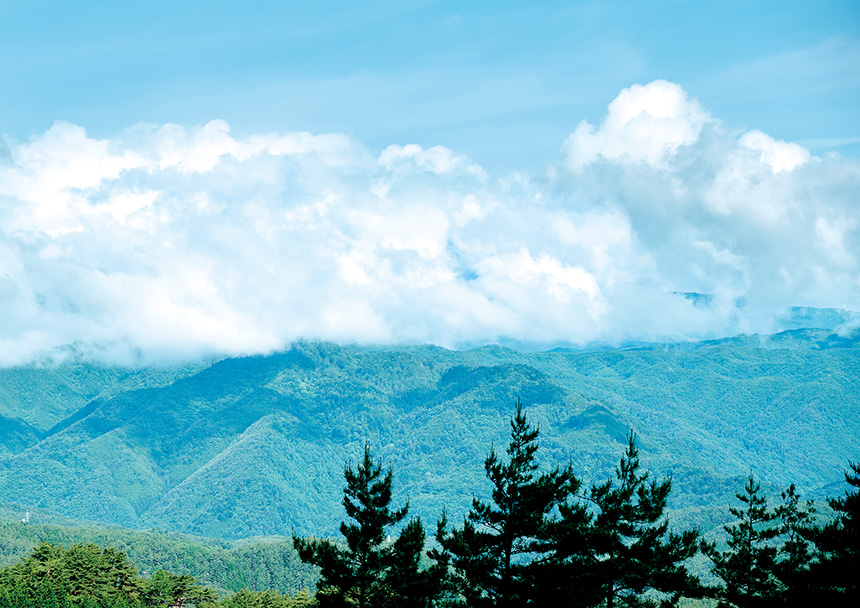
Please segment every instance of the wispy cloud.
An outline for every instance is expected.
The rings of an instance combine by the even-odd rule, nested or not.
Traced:
[[[856,308],[860,298],[860,163],[836,156],[816,157],[799,144],[779,141],[759,131],[734,132],[673,83],[658,81],[622,90],[598,125],[581,122],[566,141],[559,162],[541,175],[491,175],[475,161],[442,146],[392,145],[377,157],[359,142],[340,134],[232,135],[223,120],[196,127],[135,125],[113,140],[93,140],[81,127],[62,122],[25,142],[6,141],[8,153],[0,166],[0,364],[23,363],[69,343],[94,357],[121,360],[272,351],[302,337],[347,341],[425,341],[451,346],[507,339],[553,343],[696,337],[774,329],[776,320],[791,305]],[[681,291],[713,294],[707,307],[681,296]]]

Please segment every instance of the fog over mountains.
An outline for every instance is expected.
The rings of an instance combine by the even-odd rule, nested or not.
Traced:
[[[767,337],[752,335],[714,341],[568,351],[526,353],[496,346],[456,352],[433,346],[362,347],[305,341],[274,355],[215,359],[175,367],[121,368],[70,360],[58,366],[24,366],[0,370],[0,500],[89,520],[231,538],[268,534],[330,534],[339,523],[343,465],[358,456],[365,441],[394,470],[396,490],[429,525],[446,509],[455,520],[467,510],[472,496],[489,492],[481,463],[492,445],[505,445],[513,403],[521,397],[529,417],[541,427],[543,463],[571,463],[587,484],[611,474],[630,428],[639,434],[645,464],[659,476],[673,475],[672,521],[710,530],[727,516],[725,507],[751,471],[773,492],[793,482],[809,497],[839,494],[845,465],[860,454],[860,341],[857,334],[839,335],[827,330],[799,329]]]

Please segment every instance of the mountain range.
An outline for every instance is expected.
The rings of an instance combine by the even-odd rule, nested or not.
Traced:
[[[0,369],[0,500],[89,521],[231,539],[268,535],[333,535],[342,517],[343,465],[361,454],[364,444],[394,472],[395,502],[405,502],[429,527],[444,509],[455,522],[467,511],[473,496],[486,497],[490,490],[482,463],[490,449],[504,450],[510,430],[508,422],[518,398],[541,433],[539,459],[544,466],[569,465],[588,484],[612,475],[630,429],[636,432],[644,463],[657,477],[672,476],[671,521],[676,526],[695,525],[708,531],[727,519],[726,507],[751,472],[773,496],[793,482],[807,498],[841,495],[843,474],[849,460],[860,460],[860,333],[838,335],[829,330],[796,329],[769,336],[750,335],[711,341],[531,353],[492,345],[459,352],[428,345],[362,346],[301,341],[285,351],[264,356],[215,357],[185,365],[120,368],[78,360]]]

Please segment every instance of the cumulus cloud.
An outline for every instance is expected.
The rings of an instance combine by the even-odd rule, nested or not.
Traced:
[[[760,152],[759,160],[764,164],[770,167],[773,172],[790,171],[810,160],[810,154],[808,150],[797,144],[778,141],[757,130],[753,130],[744,134],[739,141],[741,146],[751,150],[755,150]]]
[[[860,163],[836,156],[814,157],[804,147],[756,131],[736,132],[709,114],[677,84],[659,81],[622,90],[597,127],[582,121],[564,143],[559,163],[542,174],[491,176],[474,160],[441,146],[392,145],[377,155],[344,135],[297,133],[234,137],[223,120],[196,127],[135,125],[112,140],[92,139],[81,126],[60,123],[25,142],[5,141],[7,152],[0,165],[0,365],[18,364],[69,348],[100,359],[128,362],[192,357],[211,352],[237,354],[273,351],[301,338],[372,342],[419,341],[455,346],[507,339],[552,344],[696,338],[748,331],[773,331],[790,305],[856,309],[860,298]]]
[[[599,159],[613,162],[644,163],[653,167],[664,166],[679,148],[696,142],[705,124],[711,121],[710,115],[677,84],[660,80],[644,86],[636,85],[624,90],[609,105],[607,115],[598,129],[586,121],[581,122],[564,144],[568,166],[575,171],[581,169],[586,165]]]

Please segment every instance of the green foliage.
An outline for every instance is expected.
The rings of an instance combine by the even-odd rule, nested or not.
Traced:
[[[437,525],[437,545],[424,556],[425,534],[419,518],[409,521],[392,542],[389,532],[405,520],[409,504],[393,510],[393,475],[374,460],[366,443],[362,461],[344,468],[343,506],[348,519],[340,524],[344,543],[292,537],[300,558],[319,567],[318,595],[312,598],[306,591],[290,596],[271,589],[249,590],[244,583],[264,568],[266,552],[286,551],[284,543],[244,544],[235,548],[217,540],[204,543],[144,533],[126,533],[161,551],[213,556],[216,551],[244,551],[245,561],[228,566],[236,592],[219,601],[217,592],[191,575],[158,569],[146,579],[122,550],[82,541],[66,546],[43,541],[19,562],[0,570],[0,607],[41,606],[48,608],[262,608],[327,607],[392,608],[398,606],[579,606],[588,608],[693,606],[689,600],[703,596],[703,587],[686,567],[700,545],[697,531],[670,532],[666,511],[672,487],[671,479],[659,481],[641,467],[636,435],[631,431],[614,476],[583,491],[570,466],[540,473],[538,430],[529,423],[519,400],[510,423],[510,438],[504,459],[493,448],[484,461],[484,472],[491,485],[490,502],[475,497],[462,527],[449,531],[445,514]],[[716,543],[701,543],[712,564],[712,572],[725,584],[710,591],[722,607],[810,606],[825,601],[828,606],[853,606],[857,604],[858,518],[860,507],[860,464],[850,463],[846,496],[827,500],[835,517],[820,527],[814,519],[817,510],[811,501],[802,502],[794,483],[783,492],[778,506],[771,510],[759,484],[751,474],[738,498],[742,506],[728,509],[736,521],[724,526],[727,548],[718,550]],[[22,530],[74,534],[76,529],[8,523],[1,530]],[[90,527],[92,535],[110,533]],[[0,532],[0,545],[8,537]]]
[[[583,576],[598,592],[606,606],[610,608],[616,604],[630,605],[633,600],[647,591],[653,590],[669,595],[674,603],[682,597],[700,595],[698,583],[682,564],[698,551],[698,532],[686,531],[680,534],[669,533],[665,511],[672,484],[670,478],[661,482],[650,478],[650,472],[640,472],[640,460],[635,434],[631,431],[627,438],[627,448],[616,471],[616,478],[591,486],[589,500],[596,506],[596,514],[588,534],[588,561]]]
[[[0,524],[0,556],[20,555],[42,540],[68,545],[89,540],[122,550],[144,570],[191,574],[222,591],[277,589],[292,595],[314,583],[314,575],[283,542],[238,544],[157,539],[158,535],[51,527],[38,523],[47,511],[140,528],[152,527],[234,540],[295,530],[298,534],[335,535],[340,518],[338,502],[343,460],[366,442],[398,471],[399,487],[392,490],[392,502],[402,503],[408,493],[412,513],[428,519],[445,509],[458,522],[471,508],[463,493],[489,506],[495,500],[480,463],[489,446],[508,442],[506,405],[520,395],[530,403],[530,417],[541,425],[541,449],[534,454],[534,465],[572,461],[583,479],[606,479],[628,428],[648,428],[647,443],[639,445],[651,471],[674,482],[664,508],[672,524],[662,542],[668,543],[672,533],[696,526],[706,532],[724,523],[725,508],[734,495],[737,476],[754,469],[765,481],[761,493],[796,483],[796,494],[821,498],[831,493],[845,461],[860,452],[859,340],[838,338],[824,331],[802,330],[767,337],[749,336],[699,343],[566,352],[521,353],[496,346],[458,352],[427,346],[372,348],[301,342],[285,353],[205,362],[177,368],[113,369],[80,363],[0,370],[0,499],[24,503],[15,521],[28,509],[39,515],[31,525]],[[856,558],[838,542],[851,536],[852,519],[834,502],[837,520],[817,535],[805,533],[804,507],[787,495],[780,518],[766,524],[777,527],[773,575],[778,589],[816,589],[837,601],[853,592],[839,573]],[[587,542],[601,508],[586,495],[560,503],[551,518],[568,538],[553,549],[566,560],[533,572],[533,579],[558,580],[551,567],[570,569],[593,558],[575,546]],[[520,563],[548,553],[539,550],[512,558],[512,573]],[[475,547],[488,529],[473,522]],[[810,577],[793,578],[809,556]],[[663,518],[643,527],[660,529]],[[447,558],[441,550],[435,554],[440,565]]]
[[[412,520],[393,543],[387,543],[388,530],[402,521],[408,512],[408,504],[394,511],[389,507],[392,496],[392,473],[390,469],[383,475],[381,465],[374,462],[369,447],[365,445],[362,462],[355,468],[348,463],[344,471],[345,482],[343,505],[349,520],[341,523],[340,530],[346,541],[346,549],[328,540],[293,538],[294,545],[301,559],[320,568],[317,598],[321,607],[340,607],[377,608],[401,606],[429,606],[437,592],[438,584],[434,580],[435,570],[421,571],[419,565],[424,543],[424,531],[419,519]]]
[[[815,518],[817,510],[811,501],[801,502],[796,486],[792,483],[781,495],[781,503],[773,510],[769,509],[759,483],[750,475],[742,493],[736,495],[743,507],[729,509],[737,521],[724,527],[728,535],[726,549],[718,551],[716,543],[703,543],[703,550],[713,562],[712,571],[724,584],[712,591],[719,600],[719,606],[744,608],[792,605],[801,606],[856,606],[860,600],[856,575],[860,566],[860,539],[857,522],[860,511],[860,492],[848,490],[844,497],[827,499],[837,517],[820,526]],[[860,467],[852,462],[845,477],[850,487],[860,487]]]
[[[768,509],[766,497],[760,495],[760,486],[750,474],[743,493],[736,495],[744,507],[729,509],[737,522],[723,527],[728,534],[727,550],[717,551],[715,543],[703,543],[703,549],[713,562],[712,570],[725,584],[715,590],[714,595],[720,599],[720,606],[781,606],[785,605],[812,606],[828,595],[827,590],[817,589],[812,575],[821,562],[811,538],[819,538],[822,530],[815,522],[816,509],[812,501],[802,501],[794,483],[781,493],[781,503],[773,510]]]
[[[218,597],[210,588],[199,586],[191,575],[176,575],[160,570],[148,580],[139,575],[135,566],[130,563],[124,553],[113,548],[103,548],[91,543],[71,545],[67,548],[50,543],[42,543],[34,548],[31,554],[14,565],[0,570],[0,588],[11,605],[61,606],[65,608],[97,608],[111,606],[123,606],[147,608],[209,607]]]
[[[177,575],[159,569],[152,576],[146,585],[142,595],[143,603],[147,606],[169,607],[206,606],[217,600],[217,595],[212,589],[198,585],[194,577],[190,575]]]
[[[202,582],[224,593],[243,589],[262,590],[274,589],[282,593],[295,595],[304,589],[312,588],[316,580],[316,573],[312,567],[302,564],[289,539],[263,539],[230,543],[225,541],[159,533],[152,531],[136,531],[113,527],[77,526],[13,522],[0,522],[0,565],[13,563],[29,553],[35,545],[46,542],[65,546],[90,543],[112,547],[123,552],[147,575],[160,569],[181,574],[192,574]],[[36,513],[33,518],[47,518],[44,513]]]
[[[276,591],[264,591],[254,592],[244,589],[237,593],[224,599],[218,603],[219,608],[310,608],[316,605],[316,601],[306,592],[301,592],[294,597],[282,595]]]
[[[702,548],[714,563],[713,571],[725,584],[718,595],[721,599],[720,606],[737,606],[744,607],[765,606],[775,601],[779,596],[780,586],[775,574],[777,548],[771,541],[779,535],[779,529],[775,524],[776,514],[767,507],[767,499],[760,495],[760,484],[750,475],[742,493],[735,495],[744,506],[729,508],[737,522],[724,526],[728,536],[728,550],[718,551],[713,543],[705,543]]]
[[[0,608],[38,607],[44,608],[309,608],[317,603],[305,590],[293,596],[280,594],[277,590],[251,591],[244,589],[221,600],[213,589],[200,583],[190,574],[177,574],[159,569],[148,578],[141,576],[123,552],[113,548],[103,548],[93,543],[77,544],[67,547],[45,542],[35,547],[30,554],[15,564],[0,570]]]
[[[447,561],[437,559],[425,568],[422,558],[425,544],[425,531],[419,518],[413,518],[406,525],[391,547],[390,566],[384,578],[389,594],[389,601],[382,604],[396,608],[400,606],[408,606],[418,608],[429,608],[436,605],[436,599],[442,596],[447,577]],[[431,554],[432,560],[435,554]]]
[[[34,548],[31,554],[16,565],[0,570],[0,586],[28,591],[33,597],[39,596],[48,585],[58,596],[68,596],[74,606],[90,600],[103,604],[118,601],[121,597],[132,602],[140,598],[146,583],[137,575],[137,570],[127,559],[125,554],[112,548],[102,548],[92,543],[71,545],[68,549],[49,543],[42,543]]]
[[[463,527],[447,532],[442,521],[438,539],[453,570],[458,599],[470,607],[499,606],[581,606],[648,605],[647,594],[657,594],[665,605],[675,605],[683,596],[702,595],[699,583],[682,564],[698,551],[698,532],[669,533],[664,514],[672,482],[651,480],[649,472],[640,472],[639,452],[632,431],[614,479],[592,486],[588,495],[579,495],[581,484],[570,468],[539,474],[536,462],[538,430],[529,426],[519,401],[511,425],[511,436],[506,464],[492,450],[485,462],[485,472],[493,485],[492,504],[475,499]]]
[[[795,484],[791,484],[786,490],[781,493],[782,502],[776,509],[774,513],[779,523],[779,537],[784,540],[778,550],[774,573],[781,585],[780,602],[792,601],[798,604],[811,605],[815,600],[816,595],[810,588],[809,569],[814,557],[813,546],[809,540],[815,527],[814,517],[817,510],[811,500],[801,503]]]
[[[843,497],[831,498],[827,501],[836,513],[836,518],[822,527],[813,529],[809,535],[817,545],[817,561],[812,564],[810,574],[811,585],[816,595],[830,606],[857,606],[860,602],[860,583],[857,576],[860,571],[860,463],[851,462],[845,476],[849,488]]]
[[[460,582],[460,592],[469,606],[519,606],[530,601],[536,589],[532,583],[534,566],[549,549],[547,541],[551,523],[550,516],[569,495],[578,489],[579,483],[569,470],[562,471],[557,467],[549,472],[538,474],[539,467],[536,461],[538,430],[528,423],[519,400],[511,424],[511,435],[507,450],[507,462],[503,462],[493,449],[484,462],[485,472],[492,485],[492,503],[473,498],[471,510],[462,528],[455,528],[447,535],[443,526],[438,540],[448,554]]]

